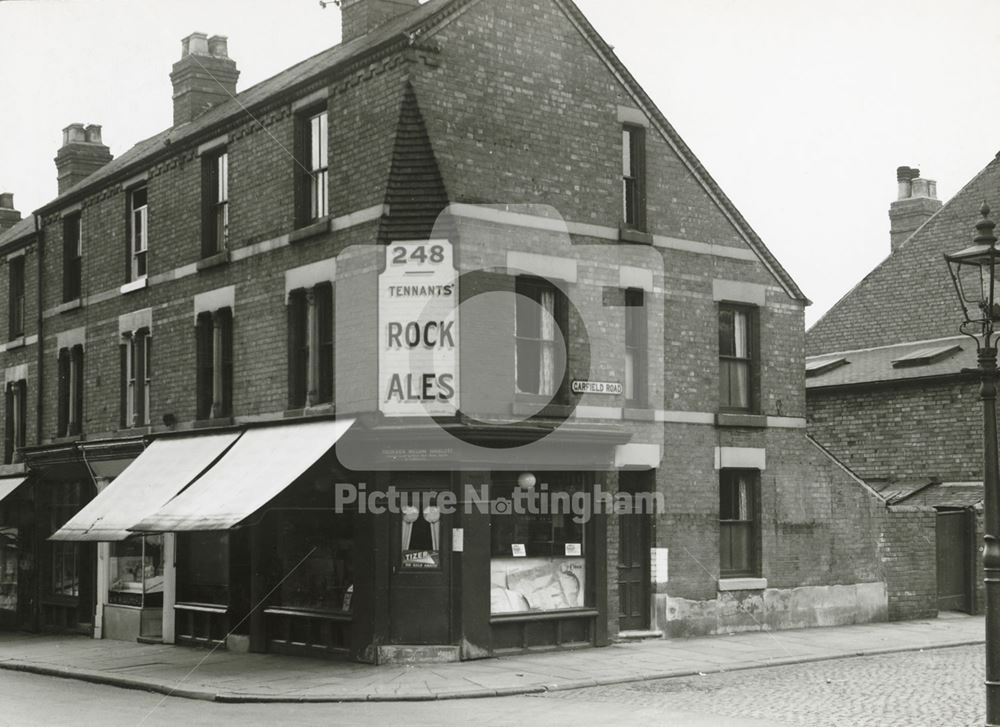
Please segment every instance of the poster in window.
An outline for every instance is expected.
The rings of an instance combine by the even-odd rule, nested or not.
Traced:
[[[415,506],[404,507],[402,512],[401,567],[406,570],[421,570],[438,569],[440,565],[440,534],[441,516],[439,508],[433,505],[427,505],[422,509]]]

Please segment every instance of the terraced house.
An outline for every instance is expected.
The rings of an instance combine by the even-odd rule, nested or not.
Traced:
[[[8,303],[9,332],[2,353],[6,397],[0,613],[11,628],[81,630],[96,637],[225,644],[227,648],[344,656],[373,663],[416,658],[470,659],[525,649],[608,644],[612,639],[842,623],[885,618],[889,596],[877,554],[878,499],[805,436],[803,310],[806,298],[581,12],[570,0],[343,0],[343,43],[242,91],[225,37],[190,34],[172,71],[174,117],[169,128],[112,160],[98,125],[70,124],[56,158],[60,194],[22,221],[1,196],[11,226],[0,238],[0,293]],[[644,495],[663,500],[656,512],[616,507]],[[592,516],[518,502],[581,502]]]

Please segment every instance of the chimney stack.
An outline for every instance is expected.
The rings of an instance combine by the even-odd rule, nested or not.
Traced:
[[[92,124],[86,126],[80,123],[73,123],[63,129],[63,143],[54,160],[57,168],[58,193],[61,194],[92,174],[113,159],[109,149],[102,141],[101,126]]]
[[[396,17],[412,10],[420,6],[420,0],[341,0],[342,30],[342,43],[346,43],[364,35]]]
[[[936,181],[921,178],[919,169],[902,166],[897,169],[898,197],[897,201],[891,203],[889,214],[890,222],[891,250],[894,251],[944,205],[937,198]]]
[[[21,213],[13,207],[13,193],[0,193],[0,233],[1,233],[11,228],[21,220]]]
[[[228,55],[228,41],[226,36],[213,36],[209,38],[205,33],[193,33],[182,40],[182,58],[174,64],[170,76],[173,87],[173,125],[177,126],[194,120],[210,108],[228,100],[236,94],[236,87],[239,74],[236,64]]]

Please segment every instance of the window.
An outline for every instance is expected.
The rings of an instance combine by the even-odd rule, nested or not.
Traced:
[[[321,219],[329,214],[328,199],[328,114],[326,110],[300,118],[299,152],[296,156],[298,181],[297,190],[298,224],[303,225]]]
[[[646,198],[645,183],[645,131],[642,127],[626,125],[623,129],[622,160],[623,219],[624,227],[642,231],[646,228],[645,211]]]
[[[21,255],[8,260],[9,285],[8,290],[8,314],[9,318],[8,339],[13,340],[23,336],[25,323],[25,257]]]
[[[182,532],[177,535],[176,571],[177,575],[177,601],[187,603],[212,604],[228,606],[230,598],[229,577],[229,532]]]
[[[122,428],[148,426],[150,422],[151,358],[151,336],[148,329],[141,329],[133,333],[125,334],[120,348],[121,362],[121,423]]]
[[[137,280],[147,276],[148,226],[147,191],[145,187],[141,187],[128,192],[129,222],[129,280]]]
[[[60,349],[58,359],[58,398],[57,437],[78,436],[82,430],[83,388],[83,345],[77,345]]]
[[[80,594],[79,544],[72,542],[54,541],[49,543],[51,557],[47,587],[48,595],[77,598]],[[80,483],[70,482],[51,482],[49,509],[49,525],[51,533],[55,533],[78,512],[83,503]]]
[[[626,360],[624,385],[626,402],[635,406],[644,406],[647,402],[646,334],[647,330],[647,317],[643,289],[627,289],[625,293],[625,352]]]
[[[272,510],[276,523],[277,544],[276,553],[280,573],[287,575],[281,581],[274,602],[281,607],[332,612],[349,612],[353,590],[354,517],[352,513],[333,513],[328,511]]]
[[[323,283],[311,289],[301,289],[290,292],[288,306],[289,408],[295,409],[333,402],[333,289],[331,284]]]
[[[198,315],[196,327],[196,386],[197,418],[201,420],[226,418],[232,416],[233,364],[233,322],[231,309],[225,308],[210,312],[204,312]]]
[[[758,489],[759,473],[755,470],[725,470],[720,470],[720,573],[722,577],[753,577],[759,575],[758,540]]]
[[[81,218],[79,214],[68,215],[63,220],[63,303],[77,300],[81,297],[82,287],[82,239]]]
[[[755,346],[755,313],[753,309],[727,306],[721,306],[719,312],[720,399],[720,407],[725,410],[752,411],[756,408],[756,376],[754,356]]]
[[[585,485],[559,481],[558,476],[552,474],[551,484],[540,484],[533,488],[523,488],[509,481],[500,481],[491,486],[492,510],[490,527],[491,545],[491,613],[505,613],[560,610],[589,606],[586,585],[586,525],[574,518],[573,500],[585,497],[587,491]]]
[[[5,440],[4,463],[9,465],[15,461],[15,452],[25,446],[26,440],[26,434],[27,395],[26,380],[8,381],[5,386]]]
[[[536,278],[518,277],[515,286],[516,298],[515,347],[516,389],[518,393],[557,398],[563,396],[566,364],[565,350],[559,340],[557,333],[564,316],[564,305],[559,291],[549,282]]]
[[[111,543],[109,563],[109,577],[108,602],[112,604],[139,607],[161,607],[163,602],[164,558],[163,560],[163,535],[158,535],[132,537],[120,542]]]
[[[223,151],[203,157],[203,206],[202,257],[208,257],[227,250],[229,217],[228,202],[228,152]]]

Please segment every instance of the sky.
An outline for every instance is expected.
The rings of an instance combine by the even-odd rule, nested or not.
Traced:
[[[1000,91],[994,83],[1000,63],[1000,1],[988,0],[839,0],[834,3],[784,0],[577,0],[578,4],[814,304],[806,312],[807,325],[813,322],[889,254],[888,207],[896,196],[895,168],[904,165],[919,167],[925,177],[937,180],[939,197],[947,201],[1000,151]],[[340,41],[340,11],[331,3],[325,10],[317,0],[0,0],[0,191],[14,192],[16,207],[27,214],[56,195],[55,156],[64,126],[74,122],[102,124],[104,139],[116,157],[136,142],[169,127],[171,116],[170,66],[180,57],[180,39],[196,31],[229,36],[230,55],[238,62],[242,90]],[[1000,211],[999,189],[991,205]],[[956,238],[955,250],[969,241]]]

